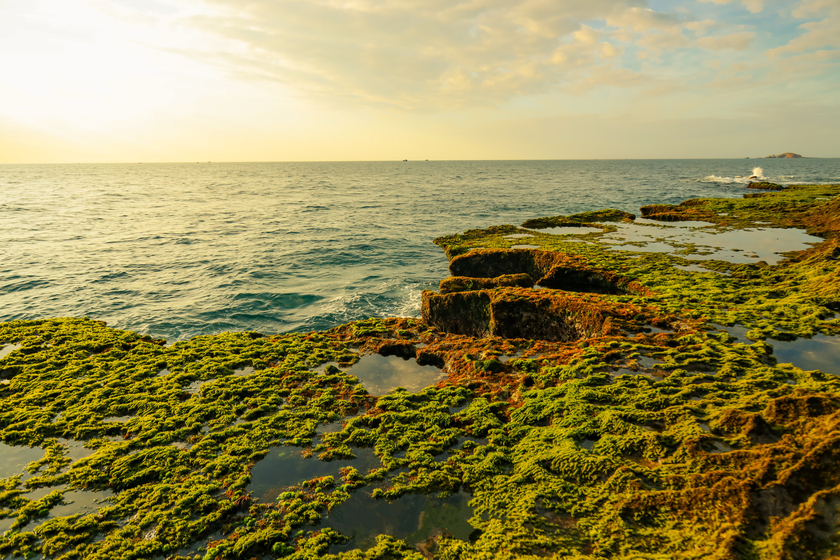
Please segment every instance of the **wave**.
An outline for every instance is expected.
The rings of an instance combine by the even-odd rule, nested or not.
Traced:
[[[423,283],[409,280],[405,278],[391,278],[376,286],[368,286],[364,291],[340,295],[323,302],[320,306],[321,317],[328,317],[337,324],[369,317],[420,317],[422,290],[436,287],[436,283],[431,282]]]
[[[746,184],[756,180],[756,178],[742,177],[740,176],[730,177],[711,175],[698,180],[699,182],[704,183],[710,183],[733,184],[737,183]]]
[[[750,175],[746,176],[738,176],[730,177],[726,176],[710,175],[699,180],[699,182],[710,183],[721,183],[725,184],[740,183],[747,184],[753,181],[762,181],[768,179],[764,175],[764,170],[760,167],[754,167]]]

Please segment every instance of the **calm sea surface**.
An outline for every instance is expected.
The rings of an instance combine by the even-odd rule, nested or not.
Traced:
[[[266,333],[321,329],[369,316],[418,316],[421,290],[434,287],[448,273],[446,258],[431,240],[437,236],[548,215],[567,214],[610,207],[634,212],[647,203],[675,203],[698,196],[740,197],[756,165],[767,180],[784,183],[840,182],[840,159],[805,159],[797,160],[686,160],[324,163],[0,165],[0,321],[66,316],[86,316],[107,321],[109,325],[174,340],[231,330],[254,330]]]

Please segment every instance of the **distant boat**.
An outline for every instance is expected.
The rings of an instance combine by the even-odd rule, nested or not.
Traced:
[[[403,162],[407,162],[409,160],[405,159],[404,158]]]

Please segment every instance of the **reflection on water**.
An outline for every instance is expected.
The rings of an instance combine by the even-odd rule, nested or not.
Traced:
[[[99,491],[92,491],[77,489],[63,493],[63,503],[55,506],[49,510],[48,515],[31,521],[18,531],[25,532],[31,531],[45,522],[56,518],[79,514],[83,516],[93,513],[101,508],[109,505],[110,499],[114,494],[111,490],[107,489]],[[50,491],[62,488],[49,488]]]
[[[136,417],[132,415],[125,415],[123,416],[118,416],[106,417],[102,419],[102,423],[119,423],[123,424],[128,423],[132,419]]]
[[[609,373],[613,377],[617,377],[622,375],[641,376],[647,377],[651,379],[656,379],[652,374],[642,369],[638,370],[634,370],[623,368],[617,370]]]
[[[819,370],[825,373],[840,375],[840,337],[832,337],[821,335],[817,335],[809,339],[798,339],[794,341],[788,341],[766,340],[773,348],[773,353],[778,363],[790,363],[804,371]]]
[[[579,227],[573,226],[564,226],[562,227],[556,227],[540,229],[539,232],[542,233],[556,235],[581,235],[591,233],[601,233],[603,228],[584,226]]]
[[[20,344],[9,344],[0,348],[0,360],[6,356],[13,351],[21,348],[23,346]]]
[[[732,337],[740,342],[747,344],[752,344],[753,341],[747,338],[746,334],[750,329],[736,324],[732,326],[727,326],[715,325],[718,329],[726,332]]]
[[[353,493],[349,499],[335,508],[322,522],[322,526],[331,528],[351,538],[347,544],[332,547],[331,553],[355,548],[366,549],[374,544],[376,536],[382,534],[390,535],[407,541],[416,545],[431,537],[446,533],[465,541],[474,528],[466,521],[474,514],[469,504],[469,495],[462,492],[445,498],[428,495],[408,494],[390,502],[374,499],[366,488]]]
[[[712,227],[716,224],[703,221],[689,221],[669,222],[665,222],[643,218],[636,218],[633,223],[637,224],[659,226],[677,229],[681,229],[685,230],[706,227]]]
[[[256,370],[254,368],[250,366],[246,366],[246,367],[239,369],[234,370],[234,371],[233,375],[237,377],[245,376],[253,374]]]
[[[702,266],[696,265],[674,265],[674,268],[686,271],[692,272],[711,273],[719,275],[728,276],[729,274],[724,273],[717,271],[708,269]]]
[[[334,361],[326,362],[312,369],[315,372],[320,375],[323,375],[327,373],[327,369],[338,368],[339,363]]]
[[[637,356],[636,360],[642,367],[647,368],[652,368],[656,366],[660,365],[665,362],[648,356]]]
[[[648,220],[637,220],[633,223],[616,223],[617,231],[603,236],[600,241],[612,244],[611,249],[649,252],[653,251],[670,253],[691,260],[723,260],[734,263],[755,263],[762,260],[772,265],[777,263],[783,258],[781,253],[808,249],[811,245],[822,242],[821,238],[809,235],[804,230],[791,228],[754,228],[738,230],[720,231],[716,229],[709,229],[710,224],[702,222],[677,222],[665,224]],[[695,245],[703,254],[677,255],[680,246]],[[627,242],[644,244],[643,246],[631,245],[620,245]]]
[[[191,383],[184,388],[184,391],[189,394],[195,394],[199,393],[200,389],[204,384],[208,382],[203,380],[196,380]]]
[[[78,441],[61,438],[57,438],[57,440],[66,450],[65,455],[73,461],[76,461],[89,456],[93,454],[97,449],[87,448],[86,449],[84,441]]]
[[[588,451],[592,451],[596,442],[597,441],[593,440],[586,438],[578,443],[579,446],[584,449]]]
[[[360,361],[348,368],[348,373],[357,377],[370,394],[376,396],[381,396],[398,387],[402,387],[411,392],[418,392],[445,378],[445,374],[435,366],[417,364],[416,359],[412,358],[406,360],[397,356],[382,356],[377,353],[361,356]]]
[[[436,496],[409,494],[390,502],[372,498],[370,486],[352,492],[350,498],[327,514],[321,523],[321,527],[329,527],[351,538],[348,543],[334,548],[333,552],[358,548],[368,548],[373,544],[377,535],[385,534],[404,539],[415,545],[444,532],[458,538],[466,540],[473,529],[467,521],[474,513],[468,504],[469,496],[462,492],[443,499]],[[380,462],[371,449],[352,448],[357,459],[325,462],[313,457],[304,457],[300,449],[287,447],[273,447],[267,456],[252,468],[251,482],[247,490],[261,502],[274,502],[282,492],[307,480],[332,475],[340,482],[339,469],[352,465],[362,474],[380,466]],[[486,443],[485,439],[475,443]],[[336,426],[326,425],[328,429]]]
[[[24,468],[30,463],[41,459],[44,455],[44,450],[39,447],[10,446],[0,442],[0,478],[6,478],[17,475],[24,475],[23,479],[27,478],[28,474]]]
[[[342,467],[352,466],[365,475],[370,469],[380,467],[380,462],[371,449],[350,448],[357,458],[353,460],[337,460],[326,462],[314,457],[304,457],[298,447],[271,447],[268,456],[255,464],[251,472],[251,481],[247,489],[256,498],[264,502],[272,502],[287,488],[308,480],[325,476],[334,476],[337,482],[340,478],[339,471]]]
[[[714,448],[711,452],[716,454],[721,453],[726,453],[730,452],[734,450],[734,448],[722,441],[718,440],[713,440],[712,444]]]

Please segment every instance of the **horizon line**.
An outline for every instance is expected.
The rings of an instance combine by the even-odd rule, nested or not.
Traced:
[[[155,164],[244,164],[307,163],[419,163],[446,162],[539,162],[562,161],[652,161],[675,160],[730,160],[734,161],[757,160],[839,159],[840,156],[822,157],[803,156],[799,158],[776,158],[765,156],[754,157],[750,156],[743,157],[721,157],[691,158],[687,157],[647,158],[556,158],[548,159],[542,158],[524,159],[417,159],[349,160],[255,160],[162,161],[89,161],[63,162],[0,162],[0,165],[132,165]]]

